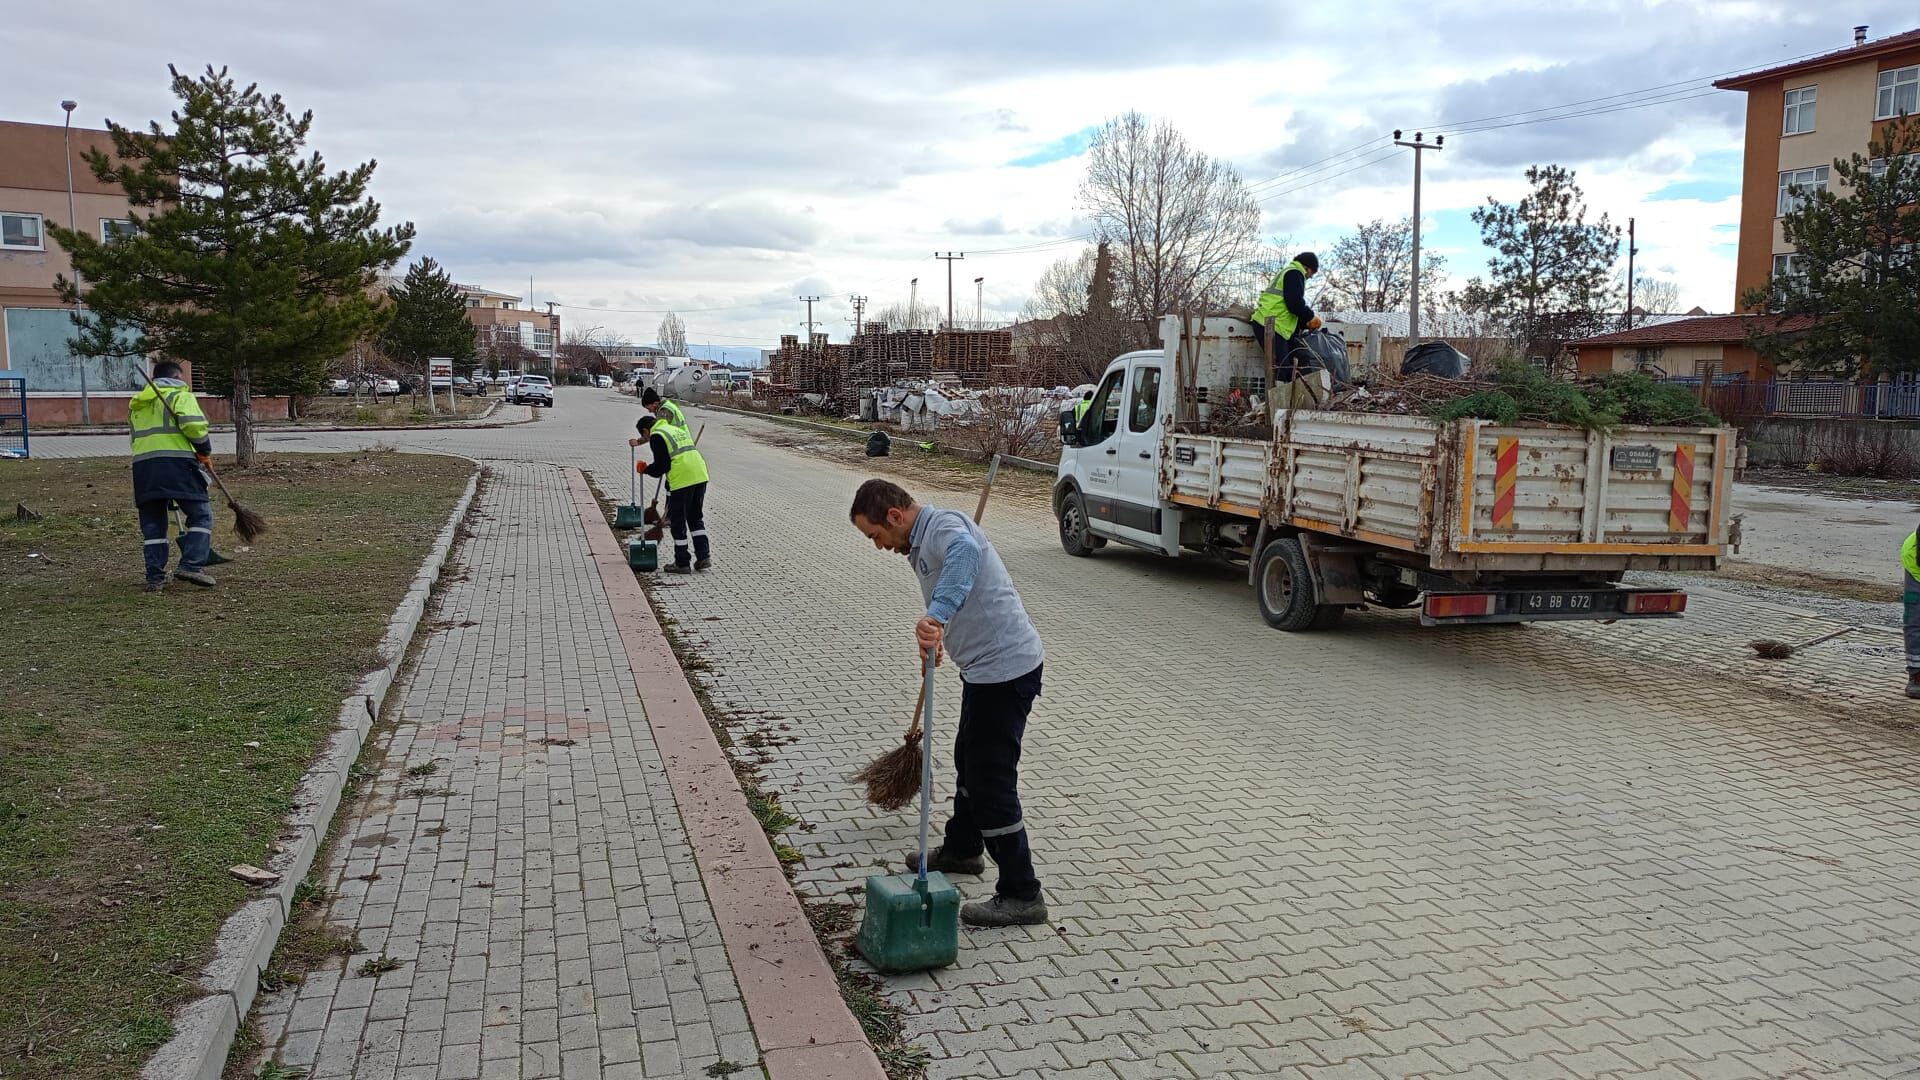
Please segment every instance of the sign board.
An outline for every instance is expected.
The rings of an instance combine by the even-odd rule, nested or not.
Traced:
[[[1633,446],[1617,446],[1611,449],[1611,466],[1615,471],[1655,471],[1659,469],[1660,454],[1657,447],[1649,445],[1635,445]]]

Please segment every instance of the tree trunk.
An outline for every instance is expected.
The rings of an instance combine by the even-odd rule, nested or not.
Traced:
[[[250,392],[250,373],[246,364],[236,364],[232,374],[231,412],[235,427],[235,464],[240,467],[251,467],[256,461],[256,444]]]

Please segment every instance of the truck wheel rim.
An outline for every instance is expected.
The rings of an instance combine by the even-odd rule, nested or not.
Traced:
[[[1079,506],[1069,503],[1065,508],[1062,515],[1061,524],[1063,534],[1072,539],[1079,540],[1082,536],[1084,531]]]
[[[1292,596],[1292,586],[1290,569],[1284,559],[1274,557],[1267,565],[1262,577],[1262,591],[1270,609],[1277,612],[1285,610],[1290,605]]]

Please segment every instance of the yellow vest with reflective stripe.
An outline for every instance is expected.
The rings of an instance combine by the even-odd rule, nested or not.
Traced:
[[[1083,398],[1075,404],[1074,411],[1074,420],[1077,422],[1083,417],[1090,407],[1092,403],[1090,399]]]
[[[1299,326],[1298,318],[1284,303],[1283,285],[1286,274],[1298,270],[1303,277],[1303,291],[1307,274],[1305,266],[1295,259],[1275,277],[1270,286],[1262,292],[1252,316],[1252,321],[1263,326],[1270,324],[1272,332],[1280,339],[1291,338]]]
[[[183,384],[144,388],[130,400],[131,453],[135,461],[163,457],[195,457],[194,444],[208,438],[209,426],[202,410],[191,390]],[[167,405],[171,405],[173,413],[168,412]],[[160,400],[165,395],[166,405]],[[173,414],[178,414],[178,424]]]
[[[687,421],[684,413],[677,405],[663,398],[658,404],[656,414],[657,418],[661,423],[670,424],[685,430],[687,429]]]
[[[1902,562],[1907,574],[1913,579],[1920,580],[1920,532],[1908,535],[1903,544],[1902,551]]]
[[[655,430],[668,444],[670,459],[669,468],[665,478],[669,489],[677,491],[708,481],[708,471],[704,459],[694,444],[691,436],[684,428],[665,423],[656,425]]]

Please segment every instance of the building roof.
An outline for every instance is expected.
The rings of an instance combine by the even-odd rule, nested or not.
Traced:
[[[1742,344],[1748,339],[1749,331],[1775,332],[1803,329],[1815,325],[1817,320],[1809,316],[1796,316],[1785,319],[1766,315],[1731,314],[1669,320],[1659,324],[1594,336],[1571,342],[1571,347],[1663,346],[1689,344]]]
[[[1748,90],[1759,84],[1794,75],[1873,58],[1888,53],[1920,46],[1920,28],[1876,40],[1872,40],[1809,58],[1758,70],[1715,81],[1714,86],[1719,89]]]

